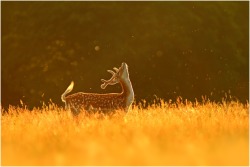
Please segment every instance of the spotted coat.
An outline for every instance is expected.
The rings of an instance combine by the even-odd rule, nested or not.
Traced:
[[[79,114],[77,113],[81,111],[79,110],[94,111],[100,111],[98,110],[105,112],[105,111],[109,111],[121,109],[126,109],[126,103],[125,99],[122,94],[116,93],[103,94],[91,93],[87,93],[80,92],[73,94],[66,97],[66,103],[68,108],[72,110],[74,114]]]
[[[119,83],[120,83],[123,92],[119,93],[98,94],[96,93],[85,93],[81,92],[75,93],[71,95],[66,96],[68,93],[72,91],[74,84],[73,80],[66,90],[61,96],[62,101],[65,102],[66,108],[70,109],[73,113],[73,114],[77,115],[81,110],[92,111],[96,111],[109,112],[115,110],[121,109],[127,112],[133,102],[134,98],[134,94],[131,82],[129,78],[128,67],[126,63],[122,63],[121,67],[118,69],[119,68],[114,68],[115,72],[108,70],[108,72],[109,72],[113,75],[110,80],[106,80],[102,79],[102,81],[105,83],[101,85],[102,90],[103,88],[104,90],[107,85],[113,85]]]

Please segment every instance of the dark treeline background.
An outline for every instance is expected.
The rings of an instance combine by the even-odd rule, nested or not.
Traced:
[[[122,62],[126,62],[129,67],[130,76],[134,89],[136,101],[143,99],[150,101],[156,96],[168,100],[181,96],[190,100],[201,99],[202,94],[213,100],[221,100],[227,93],[243,102],[248,101],[249,80],[249,2],[1,2],[1,25],[2,31],[1,38],[2,42],[1,87],[1,100],[3,107],[20,104],[20,99],[30,107],[41,106],[43,102],[51,100],[62,107],[61,96],[72,80],[76,83],[72,92],[80,91],[101,93],[114,92],[121,92],[120,85],[108,86],[104,91],[100,87],[101,83],[100,78],[108,79],[112,76],[105,70],[120,66]]]

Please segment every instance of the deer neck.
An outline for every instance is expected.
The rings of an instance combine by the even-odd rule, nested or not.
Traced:
[[[130,79],[129,78],[127,79],[121,80],[120,83],[122,87],[122,94],[124,94],[126,96],[130,96],[130,98],[134,98],[134,93]]]

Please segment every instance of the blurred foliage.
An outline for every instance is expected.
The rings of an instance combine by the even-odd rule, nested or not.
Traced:
[[[104,93],[121,91],[120,85],[110,86],[105,90],[100,89],[101,79],[109,79],[110,74],[105,70],[120,66],[123,61],[129,65],[130,78],[133,85],[136,100],[145,99],[149,101],[153,99],[155,95],[164,99],[173,99],[179,96],[193,100],[207,94],[212,100],[220,100],[229,90],[231,95],[244,102],[248,99],[249,85],[249,40],[249,2],[107,2],[67,2],[1,2],[2,30],[2,68],[1,72],[2,76],[2,104],[5,108],[8,104],[17,105],[20,99],[30,107],[39,106],[51,99],[59,105],[63,105],[60,97],[71,81],[75,81],[74,93],[78,91]]]

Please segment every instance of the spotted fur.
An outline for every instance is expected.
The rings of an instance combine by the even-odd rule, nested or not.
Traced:
[[[87,93],[79,92],[71,95],[65,96],[71,91],[72,91],[74,84],[72,81],[70,85],[62,95],[61,97],[63,102],[65,102],[66,106],[66,108],[70,109],[73,113],[75,115],[80,114],[78,113],[82,110],[91,111],[98,111],[107,112],[120,109],[127,111],[131,105],[134,99],[134,94],[131,82],[129,78],[127,63],[122,63],[122,66],[121,66],[118,71],[117,69],[116,78],[118,84],[119,82],[122,87],[122,92],[120,93],[96,94],[98,93]],[[106,83],[112,83],[109,85],[114,85],[114,81],[109,80],[111,81],[108,82],[105,80]]]

